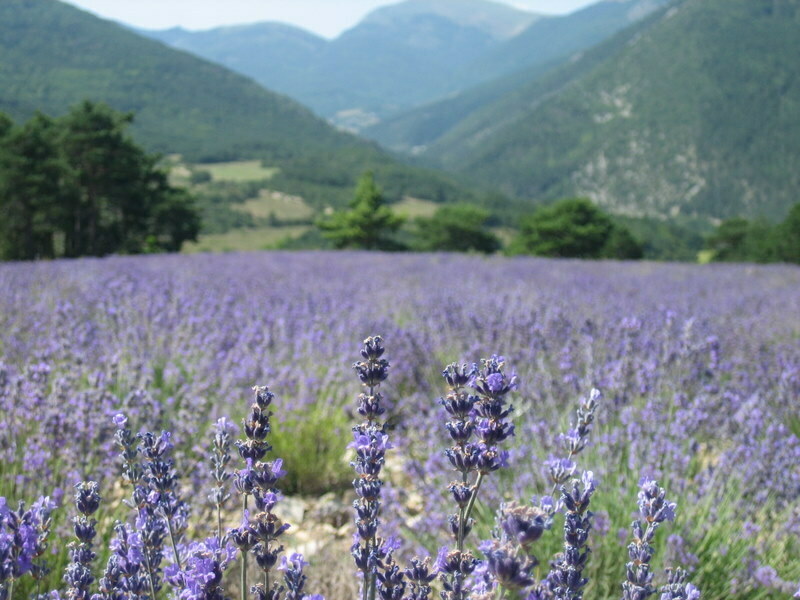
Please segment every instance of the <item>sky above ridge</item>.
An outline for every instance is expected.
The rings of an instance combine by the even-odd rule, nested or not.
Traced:
[[[395,3],[397,0],[64,0],[69,3],[102,17],[118,21],[137,27],[151,29],[162,29],[178,26],[193,30],[213,28],[217,26],[265,21],[278,21],[295,25],[326,37],[331,38],[354,25],[369,12],[378,7]],[[593,3],[598,0],[495,0],[518,8],[546,14],[564,14]]]

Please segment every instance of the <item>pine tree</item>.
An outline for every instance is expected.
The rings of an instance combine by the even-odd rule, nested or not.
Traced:
[[[16,128],[7,117],[0,115],[0,257],[12,260],[158,251],[178,251],[183,241],[196,239],[200,226],[199,214],[190,195],[184,190],[172,187],[165,172],[158,167],[159,156],[147,154],[126,132],[133,115],[119,113],[104,105],[87,101],[75,107],[65,117],[55,120],[39,114],[22,126]]]
[[[352,248],[372,250],[396,250],[401,248],[400,244],[391,238],[391,234],[397,231],[404,221],[403,217],[394,214],[385,201],[381,192],[375,183],[372,172],[366,172],[359,180],[349,210],[336,212],[327,219],[321,220],[317,223],[326,238],[332,241],[336,248]]]
[[[65,190],[64,186],[67,170],[54,140],[56,136],[56,125],[53,120],[43,114],[37,114],[22,126],[8,129],[0,147],[0,214],[4,215],[0,223],[0,256],[11,259],[53,258],[56,254],[55,239],[64,211]]]

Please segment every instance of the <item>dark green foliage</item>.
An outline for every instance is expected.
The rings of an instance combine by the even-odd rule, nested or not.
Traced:
[[[205,183],[208,183],[212,181],[212,177],[211,173],[207,171],[202,169],[193,170],[190,175],[189,180],[192,185],[197,185]]]
[[[145,153],[125,132],[133,116],[115,112],[107,106],[86,101],[75,107],[65,116],[57,120],[38,114],[22,126],[14,128],[0,140],[0,233],[0,257],[7,259],[31,259],[155,251],[178,251],[183,241],[196,239],[200,223],[193,199],[187,192],[169,185],[166,174],[157,167],[159,157]]]
[[[398,243],[390,237],[403,224],[403,218],[395,215],[385,201],[380,191],[375,184],[373,174],[367,171],[359,181],[349,210],[335,212],[330,217],[319,220],[317,224],[324,236],[332,242],[336,248],[352,248],[374,250],[396,250],[401,249]]]
[[[439,208],[431,218],[417,218],[415,222],[416,228],[416,247],[421,250],[428,251],[444,251],[465,252],[472,251],[490,253],[497,251],[500,247],[499,239],[486,227],[489,217],[488,211],[471,205],[447,205]]]
[[[632,259],[642,258],[642,247],[623,226],[615,224],[611,218],[588,200],[583,198],[568,198],[539,209],[521,222],[520,232],[511,245],[510,252],[514,254],[531,254],[540,256],[591,259],[605,258]]]
[[[698,258],[698,254],[704,247],[705,239],[703,235],[711,226],[704,220],[669,219],[669,220],[655,218],[614,216],[615,222],[627,228],[635,238],[642,241],[643,253],[643,258],[650,260],[669,261],[682,261],[695,262]]]
[[[773,225],[763,220],[750,221],[743,218],[735,218],[724,221],[707,239],[706,246],[713,254],[711,260],[729,262],[755,262],[760,263],[779,262],[800,263],[800,203],[794,205],[783,222]]]
[[[171,252],[179,252],[184,241],[196,241],[201,225],[201,219],[196,207],[195,200],[186,190],[168,187],[164,178],[159,191],[160,199],[151,204],[152,213],[149,219],[151,232],[145,239],[145,244],[141,249],[150,252],[166,251]],[[132,252],[139,252],[140,248],[135,248]]]
[[[0,113],[0,138],[2,138],[10,131],[14,124],[12,119],[7,115],[3,113]]]
[[[628,229],[615,223],[612,228],[608,238],[603,246],[601,258],[637,260],[644,257],[644,250],[643,246],[633,235]]]
[[[746,261],[750,253],[747,248],[750,244],[751,222],[744,218],[733,218],[723,222],[709,238],[706,245],[714,254],[713,259],[719,261]]]
[[[52,119],[37,113],[30,121],[20,127],[10,129],[0,141],[0,227],[0,258],[16,260],[34,258],[51,258],[55,256],[54,238],[53,233],[66,217],[66,206],[72,191],[65,183],[69,173],[68,168],[55,141],[57,129]]]
[[[779,259],[786,262],[800,264],[800,203],[796,203],[790,211],[786,219],[778,226],[777,235],[778,240],[776,245]]]

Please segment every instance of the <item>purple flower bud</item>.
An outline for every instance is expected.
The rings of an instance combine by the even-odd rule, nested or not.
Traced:
[[[520,590],[531,586],[534,582],[531,572],[536,565],[536,561],[527,556],[521,555],[509,545],[494,541],[490,547],[483,550],[486,555],[488,570],[496,579],[501,586],[511,589]]]
[[[449,552],[446,547],[442,547],[438,553],[435,565],[438,573],[444,573],[448,574],[459,573],[463,575],[468,575],[473,572],[479,561],[468,552],[463,552],[455,551]]]
[[[453,482],[448,488],[457,504],[460,508],[464,508],[468,503],[473,490],[472,486],[458,482]]]
[[[482,444],[479,448],[478,458],[476,467],[478,471],[485,474],[499,469],[508,467],[509,452],[504,450],[499,450],[495,447],[489,447]]]
[[[99,507],[101,500],[98,490],[99,488],[97,482],[89,481],[91,482],[83,482],[76,484],[76,488],[75,501],[78,511],[85,516],[89,516],[95,513]]]
[[[528,547],[539,539],[545,530],[550,529],[552,522],[551,516],[541,509],[537,507],[518,506],[515,502],[501,507],[499,523],[505,534],[512,540],[524,548]]]
[[[477,372],[477,365],[473,365],[469,366],[466,364],[451,363],[445,367],[442,373],[449,387],[454,389],[458,389],[465,386],[470,382]]]

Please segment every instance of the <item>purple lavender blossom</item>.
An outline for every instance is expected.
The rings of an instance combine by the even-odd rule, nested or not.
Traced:
[[[570,479],[577,468],[577,464],[573,459],[585,449],[599,403],[603,396],[598,389],[593,388],[587,398],[582,398],[576,412],[576,421],[566,433],[560,435],[559,440],[567,457],[558,457],[551,455],[544,463],[553,484],[552,493]]]
[[[99,596],[104,600],[133,600],[148,596],[150,592],[148,572],[145,566],[145,550],[141,536],[127,525],[117,522],[114,527],[116,534],[110,544],[111,554],[108,560],[104,574],[99,583]]]
[[[497,540],[493,540],[481,545],[481,549],[485,556],[488,571],[500,587],[510,590],[523,590],[536,583],[531,573],[538,563],[534,558],[508,543],[504,543]]]
[[[660,600],[700,600],[701,596],[700,591],[691,583],[686,582],[687,573],[683,570],[679,568],[674,570],[667,568],[668,582],[660,588]]]
[[[37,582],[37,587],[42,578],[48,573],[48,568],[41,558],[47,549],[51,522],[51,514],[56,506],[49,496],[40,496],[26,511],[24,503],[20,502],[16,511],[10,509],[5,498],[0,496],[0,596],[12,597],[15,582],[25,575],[30,574]]]
[[[298,553],[293,553],[287,558],[285,555],[281,560],[281,565],[277,568],[284,572],[284,582],[286,590],[284,600],[303,600],[304,596],[303,592],[307,577],[304,573],[304,568],[309,564],[304,559],[303,555]]]
[[[386,431],[386,425],[377,420],[384,412],[381,406],[382,396],[378,390],[379,386],[388,376],[389,362],[382,358],[385,351],[382,338],[373,335],[365,340],[361,349],[362,360],[352,365],[365,389],[358,397],[358,413],[366,420],[353,428],[354,441],[348,446],[355,449],[355,461],[350,462],[358,476],[352,483],[358,499],[353,504],[356,515],[356,535],[351,550],[356,565],[363,575],[362,588],[362,600],[373,600],[379,592],[383,596],[393,584],[394,566],[391,562],[391,552],[384,551],[377,535],[381,509],[380,494],[383,483],[379,476],[385,460],[385,451],[391,448]],[[386,578],[386,583],[377,581],[379,576]]]
[[[75,503],[80,515],[73,519],[73,527],[78,543],[70,543],[70,551],[71,563],[65,568],[64,580],[68,587],[66,597],[70,600],[89,600],[91,596],[89,589],[94,580],[91,570],[91,564],[96,556],[92,549],[92,543],[96,534],[96,519],[89,519],[98,509],[101,501],[97,482],[90,481],[76,484]]]
[[[165,577],[176,590],[176,596],[181,600],[225,600],[222,584],[223,573],[235,554],[235,549],[231,546],[221,547],[217,538],[213,537],[200,542],[192,542],[183,551],[184,560],[182,567],[174,563],[165,569]]]
[[[474,524],[471,514],[483,480],[489,473],[508,466],[509,451],[500,449],[496,446],[514,434],[514,425],[505,420],[513,411],[513,406],[506,406],[505,396],[517,387],[517,376],[506,377],[504,358],[496,356],[481,361],[481,368],[454,363],[444,368],[443,375],[449,387],[446,397],[440,400],[450,418],[445,427],[454,444],[444,452],[454,469],[460,474],[462,480],[451,483],[448,488],[458,508],[457,512],[449,516],[450,531],[456,543],[456,551],[452,553],[442,552],[437,560],[437,571],[444,584],[444,600],[459,600],[467,594],[466,581],[475,566],[473,557],[464,551],[466,538]],[[509,569],[516,564],[509,555],[500,556],[501,549],[496,549],[492,564],[512,580]],[[481,440],[476,443],[469,441],[474,433]],[[467,385],[477,391],[478,395],[471,395]],[[457,566],[465,567],[468,571],[451,570]]]
[[[623,591],[623,600],[644,600],[655,593],[656,589],[652,584],[653,574],[649,564],[652,558],[654,550],[652,544],[656,531],[662,522],[666,520],[674,520],[676,504],[667,500],[665,490],[659,487],[656,481],[644,477],[640,482],[640,490],[638,494],[638,505],[643,521],[637,520],[632,523],[633,541],[628,547],[629,561],[626,566],[626,581],[622,583]]]
[[[565,508],[564,541],[564,551],[554,570],[553,580],[555,597],[559,600],[581,600],[583,596],[583,588],[589,580],[582,574],[590,555],[587,543],[592,524],[592,513],[588,510],[591,498],[596,486],[593,473],[585,470],[580,481],[574,479],[570,488],[562,486],[562,501]]]
[[[430,556],[423,559],[415,558],[411,559],[410,564],[404,571],[409,588],[409,592],[406,596],[407,600],[428,600],[431,592],[430,584],[436,577],[436,573],[431,569]]]
[[[210,454],[211,472],[214,485],[213,489],[208,498],[215,507],[217,520],[217,537],[219,545],[223,542],[222,519],[221,515],[223,506],[230,498],[230,494],[226,488],[228,482],[231,477],[228,467],[230,461],[231,433],[235,430],[235,426],[227,419],[223,417],[217,420],[214,429]]]
[[[442,600],[466,600],[469,596],[469,591],[466,586],[466,580],[475,570],[480,562],[468,551],[451,551],[446,547],[441,547],[435,562],[436,571],[443,587],[443,591],[441,595]]]
[[[253,388],[255,399],[250,408],[250,414],[243,422],[244,441],[237,441],[240,456],[245,460],[246,468],[236,474],[234,482],[242,497],[242,523],[240,527],[229,530],[228,537],[241,553],[240,587],[243,600],[249,590],[259,600],[277,599],[283,589],[282,585],[271,579],[271,572],[278,563],[279,557],[284,548],[278,542],[291,525],[285,523],[272,511],[281,496],[275,485],[286,473],[282,468],[283,461],[279,458],[268,462],[262,460],[271,449],[266,440],[271,429],[269,408],[276,396],[265,386],[257,386]],[[253,555],[256,564],[261,571],[262,581],[248,589],[247,582],[247,559],[249,554]],[[252,494],[257,512],[251,515],[248,509],[248,499]]]
[[[552,514],[536,506],[522,506],[512,502],[501,506],[498,521],[502,531],[507,539],[526,550],[530,550],[533,544],[541,538],[542,534],[552,526]]]

